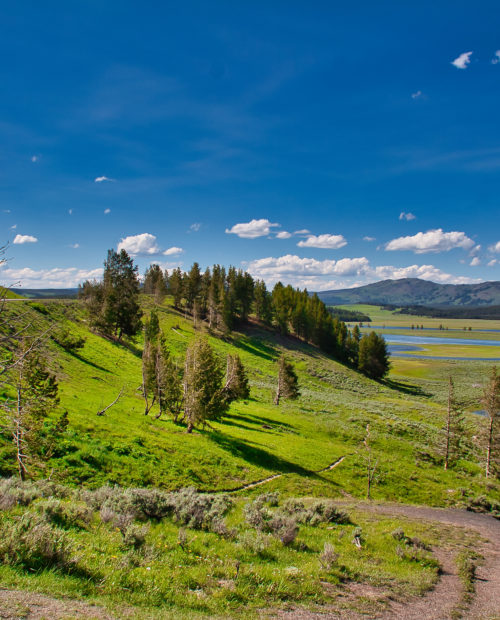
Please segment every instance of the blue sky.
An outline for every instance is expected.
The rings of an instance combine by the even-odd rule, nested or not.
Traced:
[[[453,283],[500,279],[500,3],[483,1],[472,7],[469,2],[238,2],[48,2],[2,3],[0,10],[0,165],[0,243],[10,242],[8,263],[0,272],[0,282],[28,287],[71,287],[87,277],[98,277],[108,248],[124,247],[134,255],[142,273],[149,263],[188,268],[195,259],[203,267],[216,263],[240,265],[271,284],[279,279],[312,290],[337,288],[389,278],[414,277]]]

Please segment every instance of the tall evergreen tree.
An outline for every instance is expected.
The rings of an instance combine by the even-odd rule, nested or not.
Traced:
[[[184,387],[184,412],[187,425],[187,432],[191,433],[194,428],[199,425],[205,425],[208,421],[220,419],[228,409],[229,405],[223,386],[223,378],[224,374],[221,363],[206,340],[199,337],[187,348],[183,381]]]
[[[291,363],[287,361],[283,354],[281,355],[278,361],[278,383],[274,403],[275,405],[279,405],[281,398],[293,400],[297,399],[300,395],[297,375]]]
[[[386,344],[385,339],[373,331],[368,335],[364,335],[361,339],[359,345],[359,357],[358,368],[361,372],[374,379],[381,379],[388,373],[390,368],[389,355]]]
[[[453,380],[450,375],[448,385],[448,404],[445,431],[444,468],[446,471],[462,455],[464,439],[466,430],[465,425],[465,418],[463,408],[457,399],[455,393]]]
[[[500,377],[497,373],[496,367],[493,367],[490,379],[484,390],[482,401],[486,414],[488,422],[486,432],[486,455],[485,476],[488,477],[500,467]]]
[[[143,288],[145,294],[152,295],[157,303],[161,303],[167,293],[167,289],[163,272],[159,265],[153,264],[146,270],[145,274]]]
[[[98,328],[106,334],[116,336],[120,341],[123,336],[134,336],[140,330],[142,313],[139,303],[139,284],[137,270],[127,252],[123,249],[118,253],[111,249],[104,264],[104,272],[102,286],[98,287],[98,296],[103,300],[100,310],[94,302],[91,307],[99,315],[95,321]],[[93,288],[86,283],[82,289],[85,296],[85,290]]]
[[[247,373],[238,354],[229,354],[227,358],[226,381],[224,389],[230,402],[240,399],[245,399],[249,398],[250,392]]]

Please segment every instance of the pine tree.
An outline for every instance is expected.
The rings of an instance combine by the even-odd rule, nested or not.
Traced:
[[[300,395],[300,392],[298,384],[298,378],[292,364],[286,360],[283,354],[278,361],[278,382],[276,394],[274,401],[275,406],[279,404],[281,398],[293,400],[297,399]]]
[[[220,419],[227,410],[229,406],[223,386],[223,371],[221,363],[206,340],[200,337],[187,348],[183,381],[184,387],[184,412],[187,423],[187,432],[191,433],[195,426],[204,425],[209,421]]]
[[[164,275],[160,266],[156,264],[152,264],[146,271],[144,279],[143,289],[145,294],[153,295],[156,303],[162,303],[167,291]]]
[[[486,433],[486,459],[485,474],[486,478],[489,478],[500,462],[500,431],[499,427],[500,419],[500,377],[497,373],[496,367],[493,367],[490,379],[484,390],[482,401],[488,421]]]
[[[171,413],[176,424],[182,408],[183,395],[181,378],[178,367],[177,367],[165,345],[164,339],[160,336],[155,353],[155,383],[157,400],[159,407],[159,411],[156,417],[157,419],[164,413]]]
[[[230,402],[240,399],[245,399],[249,398],[250,392],[248,381],[248,376],[239,356],[236,354],[229,354],[227,358],[226,383],[224,388]]]
[[[9,382],[15,393],[15,398],[8,399],[2,404],[6,415],[7,427],[10,431],[15,449],[18,472],[21,479],[25,479],[32,466],[42,465],[47,449],[53,438],[44,437],[42,430],[47,416],[59,405],[58,386],[55,376],[48,370],[46,360],[39,350],[31,349],[29,344],[21,343],[17,357],[18,362],[12,370]],[[53,430],[58,433],[64,425],[60,428],[56,425]]]
[[[383,337],[377,335],[373,330],[370,334],[362,337],[359,344],[359,355],[358,368],[361,372],[374,379],[382,379],[389,371],[390,367],[389,356],[385,340]]]
[[[454,389],[454,385],[451,375],[449,378],[448,405],[445,430],[444,470],[447,470],[462,455],[464,438],[466,430],[465,425],[465,417],[463,412],[463,408],[456,398]]]

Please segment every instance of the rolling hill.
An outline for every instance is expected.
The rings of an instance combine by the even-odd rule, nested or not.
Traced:
[[[386,280],[355,288],[325,291],[318,292],[318,297],[328,305],[340,305],[364,303],[373,304],[391,304],[399,306],[417,305],[428,306],[487,306],[500,304],[500,282],[496,281],[462,285],[440,284],[415,278],[406,278],[397,280]]]

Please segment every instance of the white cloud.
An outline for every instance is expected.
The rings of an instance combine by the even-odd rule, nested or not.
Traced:
[[[80,246],[80,244],[79,243],[75,243],[68,246],[74,249],[78,249]]]
[[[238,237],[252,239],[269,235],[272,227],[279,227],[281,224],[272,223],[267,219],[254,219],[247,223],[240,223],[236,224],[230,229],[226,229],[225,232],[229,234],[236,234]]]
[[[402,220],[411,221],[416,219],[416,217],[413,213],[409,212],[407,213],[403,211],[404,212],[401,212],[399,216],[399,220]]]
[[[190,225],[188,232],[198,232],[203,224],[197,222]]]
[[[461,284],[477,282],[477,279],[449,274],[432,265],[412,265],[405,267],[398,267],[387,265],[372,267],[366,257],[346,258],[338,260],[318,260],[311,258],[302,258],[298,256],[289,254],[281,257],[268,257],[251,261],[245,264],[247,270],[254,276],[265,280],[268,285],[272,286],[278,281],[311,290],[326,290],[334,288],[347,288],[384,279],[418,278],[441,283],[454,283]]]
[[[301,229],[296,231],[292,234],[297,235],[306,235],[310,234],[310,231],[307,229]]]
[[[420,232],[413,236],[399,237],[388,242],[385,246],[385,250],[390,251],[403,250],[412,251],[418,254],[434,252],[433,253],[448,251],[452,249],[459,248],[469,250],[475,245],[473,240],[466,236],[464,232],[453,231],[451,232],[444,232],[441,228],[424,232]]]
[[[293,236],[292,235],[290,232],[285,231],[281,231],[276,234],[276,238],[279,239],[287,239]]]
[[[36,163],[39,161],[39,156],[37,155],[33,155],[31,158],[31,162]]]
[[[17,228],[17,224],[15,224],[10,227],[11,230],[15,230]]]
[[[56,268],[48,270],[35,270],[27,267],[19,269],[4,269],[0,270],[0,277],[4,286],[10,285],[18,281],[22,287],[29,288],[73,288],[82,282],[86,280],[98,279],[102,277],[103,269],[101,268],[87,270],[75,268]]]
[[[423,95],[422,91],[420,90],[417,91],[411,94],[411,98],[413,99],[417,99],[422,97]]]
[[[464,284],[469,283],[478,282],[477,279],[449,274],[432,265],[413,265],[405,267],[381,266],[375,267],[372,273],[378,279],[390,279],[417,278],[442,283]]]
[[[170,256],[182,254],[184,251],[182,248],[173,246],[164,251],[163,254],[167,256]]]
[[[69,215],[72,215],[73,213],[73,209],[69,209],[68,212]]]
[[[16,244],[34,243],[39,242],[37,238],[31,235],[23,235],[17,234],[15,238],[14,239],[13,243]]]
[[[450,63],[454,66],[459,69],[466,69],[467,67],[470,63],[470,58],[473,53],[474,52],[470,51],[461,54],[454,60]]]
[[[376,240],[376,238],[374,237],[369,236],[365,236],[364,238],[363,236],[363,240],[367,242],[372,242]]]
[[[138,255],[146,255],[157,254],[161,251],[156,242],[156,236],[149,233],[141,233],[143,234],[134,235],[123,238],[118,245],[117,250],[120,251],[123,249],[129,254],[133,256]]]
[[[3,213],[10,214],[11,212],[11,210],[9,209],[5,209],[4,208]]]
[[[471,256],[473,256],[480,252],[481,248],[481,245],[477,244],[474,248],[473,247],[469,254]]]
[[[500,50],[497,50],[492,60],[491,59],[491,64],[495,65],[499,63],[500,63]]]
[[[322,235],[309,235],[306,240],[300,241],[296,245],[300,247],[328,249],[338,249],[343,247],[348,244],[343,235],[320,234]]]
[[[497,243],[493,245],[488,248],[491,252],[498,253],[500,253],[500,241],[497,242]]]
[[[96,177],[94,180],[95,183],[110,182],[114,181],[114,179],[106,177],[107,176],[98,176],[100,177]]]
[[[478,266],[481,264],[481,260],[476,256],[477,257],[473,257],[470,263],[470,266],[474,266],[472,267]]]
[[[498,262],[498,260],[496,259],[491,259],[487,264],[488,267],[492,267],[496,265]]]
[[[104,211],[104,215],[105,213],[106,215],[110,213],[111,211],[111,209],[110,208],[106,208]]]

